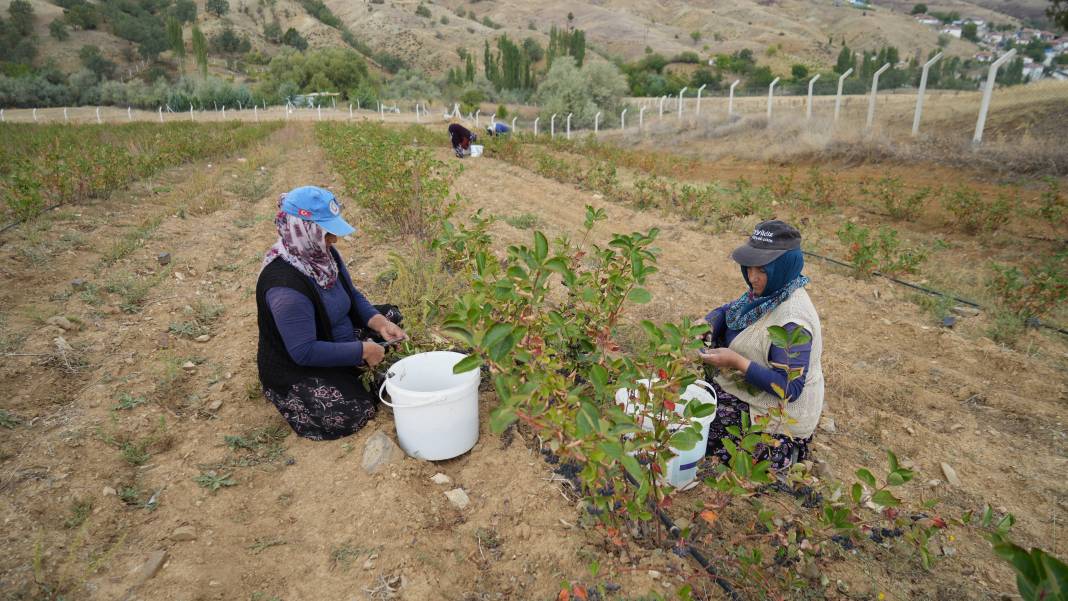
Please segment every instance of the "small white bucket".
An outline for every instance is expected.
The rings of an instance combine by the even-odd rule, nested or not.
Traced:
[[[680,489],[684,488],[696,479],[698,462],[705,456],[708,441],[709,427],[715,418],[715,411],[711,415],[701,418],[691,418],[701,426],[701,440],[690,450],[671,449],[675,456],[668,461],[664,480],[673,487]],[[701,403],[710,403],[718,407],[718,399],[714,389],[709,383],[698,379],[694,384],[689,385],[680,396],[680,402],[675,404],[675,412],[682,417],[687,401],[696,400]],[[626,413],[633,415],[638,411],[637,392],[620,387],[615,394],[616,403],[623,406]],[[654,426],[648,418],[644,418],[640,425],[647,431],[653,430]],[[637,380],[638,385],[649,386],[649,379]]]
[[[483,152],[483,145],[470,145],[470,157],[480,157]]]
[[[480,373],[478,369],[459,374],[453,374],[453,367],[467,355],[443,350],[413,355],[399,361],[391,367],[379,391],[379,396],[383,403],[393,408],[398,440],[402,449],[411,457],[427,460],[442,460],[454,458],[470,450],[479,439],[479,417],[478,392]],[[382,397],[383,389],[388,393],[392,402],[388,402]]]

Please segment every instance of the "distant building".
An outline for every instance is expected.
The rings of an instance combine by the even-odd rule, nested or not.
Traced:
[[[939,19],[926,15],[918,15],[915,17],[917,22],[923,25],[934,27],[941,25],[941,21]]]
[[[962,36],[962,31],[961,27],[957,26],[949,26],[951,27],[946,27],[941,30],[941,34],[949,35],[956,38],[960,39]]]
[[[1023,67],[1023,77],[1028,81],[1037,81],[1043,78],[1045,68],[1039,64],[1031,64],[1033,65]]]
[[[981,63],[988,63],[993,61],[994,55],[990,52],[983,51],[975,54],[974,57],[975,60]]]
[[[1068,70],[1063,69],[1061,70],[1053,71],[1050,77],[1055,80],[1060,81],[1068,81]]]

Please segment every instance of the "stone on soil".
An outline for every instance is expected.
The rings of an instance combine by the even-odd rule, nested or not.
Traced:
[[[74,290],[82,290],[86,287],[87,281],[81,278],[76,278],[70,282],[71,286]]]
[[[834,419],[830,417],[825,417],[820,420],[819,428],[829,433],[836,433],[836,425]]]
[[[167,551],[163,550],[158,550],[151,553],[146,560],[138,570],[135,581],[137,585],[143,584],[155,576],[159,571],[167,559]]]
[[[216,399],[211,402],[207,407],[209,411],[213,412],[217,412],[221,407],[223,403],[222,400]]]
[[[450,477],[445,474],[441,473],[436,473],[431,479],[435,484],[444,485],[450,484],[452,481]]]
[[[462,510],[469,506],[470,500],[467,494],[461,487],[453,490],[446,491],[444,494],[453,505],[459,509]]]
[[[194,339],[196,342],[203,343],[207,342],[211,339],[210,335],[205,334],[197,337]]]
[[[954,486],[960,487],[962,484],[955,470],[948,464],[942,461],[941,468],[947,482]]]
[[[403,451],[399,448],[393,440],[382,431],[378,431],[369,438],[365,444],[362,462],[363,469],[370,474],[376,473],[386,466],[399,461],[404,457]]]
[[[180,526],[173,531],[170,537],[171,541],[182,542],[196,540],[197,537],[195,528],[191,526]]]
[[[961,305],[951,307],[951,312],[955,314],[962,317],[974,317],[979,315],[981,311],[977,308],[968,306]]]
[[[75,326],[70,320],[63,316],[56,316],[49,318],[46,322],[47,324],[57,326],[63,329],[68,331],[74,329]]]
[[[195,370],[196,366],[193,362],[189,361],[186,361],[188,362],[183,363],[182,368],[187,371],[191,371]]]
[[[171,257],[170,253],[161,253],[157,255],[158,264],[163,265],[168,265],[171,261]]]

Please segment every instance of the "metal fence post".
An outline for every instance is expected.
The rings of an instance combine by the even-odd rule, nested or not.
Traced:
[[[814,85],[819,78],[820,78],[820,74],[816,74],[815,76],[811,78],[808,84],[808,92],[807,107],[806,118],[810,120],[812,118],[813,108],[813,95]]]
[[[1010,49],[1007,53],[1003,55],[991,64],[984,90],[975,132],[973,139],[973,144],[978,145],[981,143],[987,115],[992,94],[998,69],[1002,64],[1011,58],[1016,55],[1016,49]]]
[[[881,74],[891,67],[890,63],[886,63],[873,74],[872,85],[870,96],[866,126],[866,129],[870,130],[873,125],[875,113],[878,87],[878,81]]]
[[[683,87],[679,93],[678,102],[678,106],[677,118],[680,122],[682,118],[683,108],[683,96],[688,87]]]
[[[930,67],[942,57],[944,53],[939,52],[922,66],[921,78],[918,91],[912,130],[912,135],[917,136],[919,131],[925,92]]]
[[[697,98],[696,102],[695,115],[698,116],[700,115],[700,111],[702,94],[703,90],[707,87],[707,84],[702,84],[699,88],[697,92]]]
[[[731,84],[729,93],[728,112],[728,117],[733,116],[733,103],[734,93],[735,87],[739,84],[740,80],[736,80]]]
[[[781,79],[777,76],[769,85],[768,101],[767,108],[767,119],[770,121],[772,117],[772,113],[773,93],[774,88]]]
[[[852,67],[839,77],[838,82],[834,114],[834,121],[837,122],[839,117],[841,100],[843,89],[844,81],[854,70]]]

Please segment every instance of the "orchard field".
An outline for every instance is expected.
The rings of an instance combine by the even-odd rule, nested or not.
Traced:
[[[684,139],[669,149],[637,136],[549,141],[522,136],[487,143],[486,156],[461,162],[452,156],[441,126],[293,123],[48,126],[4,125],[0,137],[21,141],[0,160],[6,231],[1,233],[0,396],[0,590],[10,599],[782,599],[1017,599],[1016,574],[990,544],[998,536],[1063,557],[1068,494],[1068,336],[1056,330],[1068,326],[1067,182],[1059,166],[995,171],[964,168],[957,158],[921,163],[896,155],[835,149],[770,158],[702,151],[709,139]],[[352,438],[317,443],[295,437],[258,389],[254,287],[263,255],[276,236],[272,222],[279,194],[305,183],[332,188],[360,233],[339,245],[356,282],[372,301],[400,304],[412,341],[399,354],[446,347],[468,351],[482,373],[480,441],[469,454],[434,464],[405,457],[372,474],[362,469],[365,443],[378,432],[395,435],[388,407]],[[774,481],[741,444],[728,467],[702,466],[702,483],[682,493],[654,485],[663,450],[687,437],[663,428],[637,436],[610,400],[616,388],[652,372],[662,380],[649,402],[660,405],[700,374],[690,320],[740,294],[744,285],[728,254],[760,220],[774,216],[798,225],[804,235],[809,289],[824,327],[827,400],[812,459]],[[461,509],[443,494],[462,487],[471,502]],[[958,297],[932,295],[879,275]],[[718,147],[741,143],[727,131]]]

